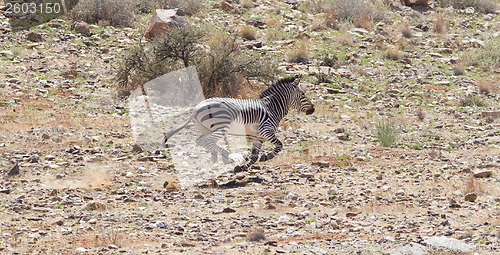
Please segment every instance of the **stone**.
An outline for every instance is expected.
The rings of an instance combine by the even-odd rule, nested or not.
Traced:
[[[500,111],[484,111],[486,112],[481,112],[482,117],[484,117],[499,118],[500,116]]]
[[[73,30],[79,33],[87,36],[91,34],[90,32],[90,28],[88,24],[87,23],[83,21],[79,21],[79,22],[74,23],[72,27]]]
[[[132,152],[140,153],[144,151],[140,145],[136,143],[136,144],[133,145]]]
[[[145,34],[145,38],[151,39],[163,35],[165,35],[170,28],[178,26],[182,26],[188,24],[188,20],[184,11],[177,9],[156,9],[156,10],[152,18],[149,26]]]
[[[476,170],[478,171],[474,171],[474,177],[479,178],[486,178],[491,176],[492,175],[492,171],[490,170]]]
[[[428,7],[429,3],[429,1],[427,0],[405,0],[404,2],[406,6],[411,6],[409,7],[418,6]]]
[[[19,175],[20,171],[20,169],[18,163],[16,162],[13,167],[9,170],[7,174],[8,176],[12,176]]]
[[[64,224],[65,219],[62,217],[57,217],[55,218],[50,221],[50,225],[58,225],[60,226]]]
[[[337,134],[337,137],[339,140],[346,141],[350,140],[349,134],[347,133],[341,133]]]
[[[465,200],[470,202],[474,202],[477,198],[478,197],[477,194],[473,193],[467,193],[469,194],[465,195]]]
[[[43,41],[42,35],[39,33],[32,31],[27,34],[27,39],[30,41],[35,42],[39,42]]]
[[[450,238],[442,236],[433,236],[431,237],[425,237],[423,238],[424,242],[429,248],[434,248],[432,249],[443,251],[452,251],[462,253],[466,253],[473,252],[476,246],[468,244],[463,241],[454,238]]]

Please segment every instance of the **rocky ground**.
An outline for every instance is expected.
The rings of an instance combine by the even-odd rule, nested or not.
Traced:
[[[208,23],[233,28],[257,19],[256,40],[240,42],[247,51],[270,53],[280,63],[279,68],[287,73],[303,73],[306,77],[302,83],[316,107],[316,113],[308,116],[293,112],[283,121],[278,135],[285,145],[283,152],[274,160],[258,164],[247,173],[224,173],[217,178],[192,186],[179,185],[175,165],[168,154],[136,149],[127,101],[117,97],[114,88],[114,65],[122,52],[142,37],[149,15],[141,16],[135,28],[116,28],[91,25],[88,36],[71,30],[71,20],[57,19],[26,31],[12,32],[7,18],[0,14],[0,145],[0,253],[5,254],[276,254],[498,254],[500,250],[500,148],[500,130],[497,117],[481,114],[499,110],[500,99],[496,89],[500,79],[500,66],[463,66],[463,75],[455,75],[464,54],[483,47],[487,42],[500,42],[500,18],[498,13],[482,14],[473,9],[459,10],[434,6],[425,10],[415,10],[397,3],[388,9],[384,20],[359,27],[341,22],[339,30],[314,25],[322,18],[284,1],[257,0],[249,9],[237,4],[223,5],[210,1],[205,10],[190,18],[194,24]],[[391,120],[399,137],[391,147],[383,147],[376,140],[375,129],[385,119]],[[286,56],[300,40],[307,44],[310,60],[305,63],[287,63]],[[320,65],[325,54],[334,54],[338,61],[330,67]],[[444,32],[436,33],[437,11],[444,16]],[[467,94],[484,104],[462,104]],[[401,29],[406,23],[413,36],[402,37]]]

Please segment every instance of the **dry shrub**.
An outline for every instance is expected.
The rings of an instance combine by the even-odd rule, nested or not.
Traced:
[[[113,227],[108,227],[110,228],[103,228],[95,234],[94,239],[94,243],[96,247],[106,247],[110,245],[114,245],[120,247],[125,239],[125,235],[122,230],[118,230]]]
[[[269,81],[275,78],[278,73],[277,68],[274,63],[268,58],[251,55],[246,55],[242,53],[235,37],[224,32],[214,32],[209,39],[208,44],[210,49],[202,59],[197,68],[200,75],[203,91],[206,97],[223,96],[229,96],[233,97],[239,94],[245,80],[256,78]]]
[[[96,24],[102,20],[108,21],[110,25],[115,26],[126,27],[131,26],[134,20],[135,16],[133,12],[136,4],[135,0],[81,0],[71,12],[70,15],[73,20],[81,20],[89,23]]]
[[[255,242],[266,241],[267,239],[265,235],[264,230],[260,228],[258,228],[249,232],[247,236],[247,240],[251,242]]]
[[[348,31],[343,25],[340,29],[341,34],[336,39],[336,41],[342,45],[351,45],[352,43],[352,37],[350,33]]]
[[[495,91],[496,91],[496,87],[488,80],[484,78],[481,78],[477,80],[477,84],[479,91],[481,94],[485,94],[487,95]]]
[[[416,114],[417,118],[421,121],[423,121],[426,115],[424,111],[421,109],[417,109]]]
[[[440,13],[436,15],[436,20],[434,24],[434,32],[437,33],[441,34],[444,33],[445,29],[445,24],[446,22],[443,14]]]
[[[399,46],[389,46],[386,51],[385,53],[385,57],[388,59],[395,60],[399,60],[401,59],[403,55],[399,48]]]
[[[255,34],[255,29],[251,26],[241,26],[239,30],[242,37],[247,40],[254,40],[256,39]]]
[[[403,36],[403,37],[408,38],[412,38],[413,36],[412,29],[406,24],[401,27],[400,31]]]
[[[267,27],[276,28],[280,27],[281,23],[280,25],[280,20],[276,18],[272,17],[268,17],[265,22],[267,26]]]
[[[247,55],[242,53],[235,37],[224,32],[216,31],[206,38],[201,29],[190,26],[182,26],[171,30],[168,37],[163,37],[145,44],[141,44],[128,50],[122,57],[117,69],[117,83],[120,96],[127,96],[135,89],[141,86],[146,82],[167,73],[189,66],[196,66],[205,97],[222,96],[237,96],[245,79],[257,79],[267,81],[274,79],[279,74],[276,66],[268,57],[257,55]],[[201,46],[206,41],[208,45]]]
[[[468,7],[474,7],[475,10],[482,13],[495,13],[499,6],[498,5],[498,0],[440,0],[438,1],[442,7],[446,7],[451,6],[454,8],[459,9],[464,9]]]
[[[304,42],[299,42],[294,49],[288,52],[287,56],[288,62],[293,63],[304,63],[308,61],[309,59],[309,54],[306,43]]]
[[[459,75],[463,75],[465,72],[465,66],[463,62],[461,61],[457,62],[454,66],[453,64],[453,71],[454,75],[459,76]]]

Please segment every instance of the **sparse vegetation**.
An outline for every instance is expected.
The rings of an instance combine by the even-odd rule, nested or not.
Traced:
[[[288,55],[287,53],[288,62],[295,63],[304,63],[308,61],[309,59],[309,53],[307,48],[307,44],[304,42],[299,42],[293,50],[289,51]]]
[[[136,1],[134,0],[81,0],[70,13],[73,20],[81,20],[88,23],[97,24],[100,22],[106,22],[113,26],[127,27],[131,26],[135,18],[134,12]]]
[[[446,21],[444,15],[440,13],[439,12],[436,16],[434,26],[434,32],[440,34],[444,33],[445,31],[446,25]]]
[[[471,107],[473,106],[482,107],[486,106],[485,102],[482,100],[480,96],[476,95],[469,94],[467,95],[462,97],[459,102],[459,105],[463,107]]]
[[[375,128],[375,136],[380,145],[384,147],[391,147],[397,140],[399,134],[399,130],[395,123],[393,121],[385,119],[378,122]]]
[[[399,46],[389,46],[386,51],[385,56],[387,59],[396,60],[396,61],[401,59],[403,55],[399,48]]]
[[[249,26],[243,26],[241,27],[240,28],[240,33],[243,38],[247,40],[254,40],[256,39],[255,34],[255,29],[253,27]]]
[[[413,37],[413,33],[411,29],[408,25],[403,25],[405,26],[402,26],[401,30],[401,34],[406,38],[411,38]]]
[[[479,91],[479,93],[489,95],[487,94],[493,93],[496,89],[492,83],[486,79],[482,78],[481,78],[477,80],[477,84]]]
[[[482,13],[495,13],[498,8],[498,1],[496,0],[440,0],[439,2],[441,6],[445,7],[450,6],[454,8],[460,9],[464,9],[468,7],[472,7],[476,10]]]
[[[224,32],[213,33],[208,40],[209,51],[199,48],[199,43],[205,38],[200,29],[190,26],[185,26],[172,29],[168,37],[162,37],[149,44],[141,44],[131,49],[123,56],[117,72],[118,87],[123,97],[147,81],[177,69],[194,65],[199,73],[204,93],[206,97],[221,96],[237,96],[243,85],[245,79],[256,78],[267,80],[274,78],[278,72],[269,59],[242,54],[235,37]]]
[[[472,48],[467,51],[463,54],[463,59],[465,63],[469,66],[473,65],[474,66],[479,66],[482,70],[486,71],[491,70],[495,68],[500,68],[500,37],[496,37],[496,38],[489,41],[484,44],[484,47]]]

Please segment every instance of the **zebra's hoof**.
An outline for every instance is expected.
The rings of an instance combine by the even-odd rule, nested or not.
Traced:
[[[239,165],[235,166],[234,171],[234,173],[242,172],[247,170],[247,167],[245,165],[241,166],[237,166]]]
[[[263,154],[260,159],[259,161],[262,162],[269,160],[268,159],[266,155],[264,154]]]

